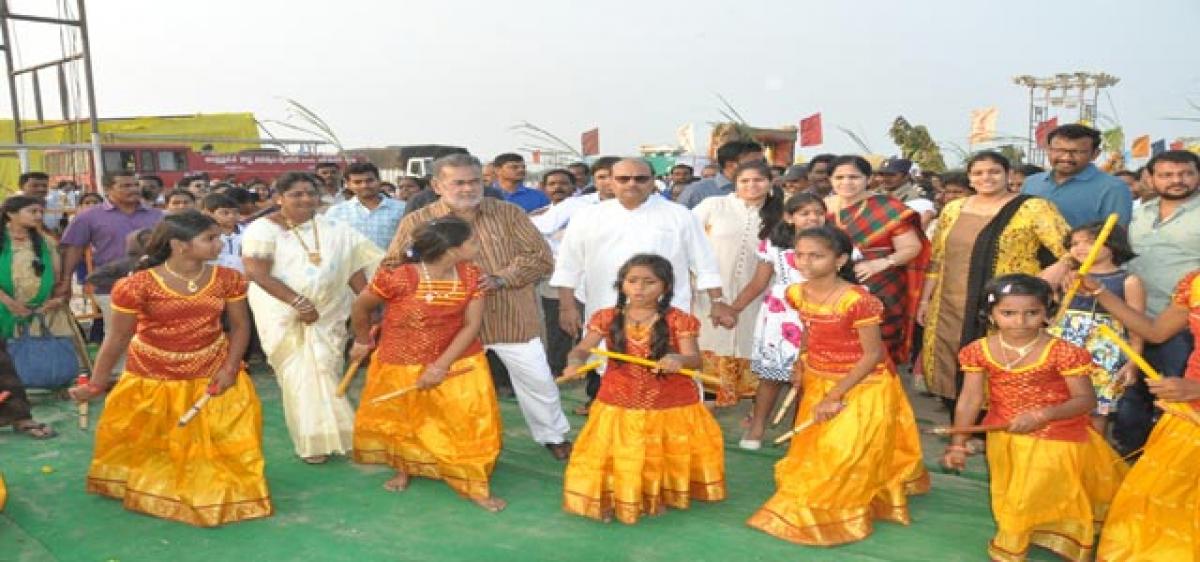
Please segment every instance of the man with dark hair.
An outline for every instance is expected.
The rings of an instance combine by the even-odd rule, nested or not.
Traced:
[[[1079,124],[1068,124],[1056,128],[1049,133],[1047,143],[1052,170],[1028,177],[1023,184],[1022,193],[1042,197],[1054,203],[1069,225],[1073,228],[1097,221],[1103,221],[1112,213],[1118,214],[1120,223],[1125,226],[1129,225],[1132,208],[1132,196],[1124,182],[1098,169],[1092,162],[1100,153],[1100,131]]]
[[[708,179],[716,177],[720,171],[719,167],[713,163],[709,163],[704,166],[701,170],[700,179]]]
[[[670,168],[670,172],[669,193],[675,195],[670,199],[674,200],[689,185],[695,181],[694,172],[694,168],[688,164],[678,163]]]
[[[164,182],[160,176],[149,174],[138,174],[137,179],[140,192],[144,203],[149,206],[157,206],[161,203],[160,199],[164,186]]]
[[[19,183],[21,194],[28,197],[44,200],[49,190],[49,176],[43,172],[34,171],[24,173],[19,176]]]
[[[725,143],[717,149],[717,163],[720,171],[715,177],[701,180],[690,185],[680,194],[677,202],[691,209],[695,207],[699,202],[708,197],[730,194],[735,189],[730,178],[739,165],[744,163],[763,160],[763,149],[761,145],[752,141],[734,141]]]
[[[830,167],[836,156],[828,153],[823,153],[815,156],[807,163],[808,173],[809,190],[814,194],[822,198],[827,197],[832,191],[832,186],[829,179],[831,171]]]
[[[523,157],[514,153],[505,153],[497,156],[492,163],[495,170],[496,178],[495,186],[505,193],[505,200],[523,208],[527,213],[545,207],[550,203],[545,194],[538,190],[527,187],[523,184],[526,174],[526,167]]]
[[[590,185],[583,190],[580,194],[586,197],[593,203],[606,199],[611,198],[612,194],[611,178],[613,165],[621,159],[619,157],[609,156],[604,156],[595,160],[592,165],[592,181]]]
[[[590,183],[590,175],[591,171],[587,163],[581,162],[576,162],[568,165],[567,168],[573,175],[575,179],[575,186],[578,191],[584,190]]]
[[[1159,197],[1142,205],[1133,216],[1129,230],[1129,239],[1137,256],[1127,264],[1128,270],[1142,279],[1146,293],[1146,314],[1156,316],[1169,307],[1176,285],[1187,273],[1200,268],[1200,157],[1188,151],[1177,150],[1163,152],[1153,157],[1146,166],[1150,183]],[[1117,409],[1113,435],[1121,452],[1127,454],[1141,447],[1145,442],[1154,423],[1154,399],[1140,376],[1136,384],[1126,389]],[[1193,337],[1187,329],[1161,344],[1146,344],[1144,356],[1159,372],[1168,377],[1182,377],[1192,350]]]
[[[108,201],[78,214],[64,232],[60,245],[63,250],[63,274],[56,281],[54,295],[64,297],[69,301],[72,289],[73,273],[83,260],[85,250],[91,248],[94,268],[98,268],[126,258],[126,240],[133,232],[154,227],[163,218],[163,211],[144,205],[133,171],[116,171],[107,173],[102,177]],[[94,283],[95,297],[101,309],[106,325],[110,326],[112,312],[110,296],[112,286]],[[119,373],[122,368],[122,362],[115,367]]]
[[[920,216],[923,231],[927,228],[937,213],[934,203],[926,197],[920,186],[913,182],[910,174],[913,164],[911,160],[893,157],[884,160],[876,171],[874,175],[878,180],[880,193],[892,196],[898,199]]]
[[[378,168],[370,162],[354,162],[347,166],[345,174],[345,185],[356,197],[336,204],[326,210],[325,217],[348,225],[370,240],[382,250],[386,250],[404,214],[405,203],[382,195]]]
[[[322,181],[322,195],[321,200],[322,206],[327,207],[348,200],[353,197],[352,193],[345,190],[343,183],[343,177],[341,173],[341,166],[335,162],[326,161],[317,163],[314,167],[315,175]]]
[[[807,167],[803,165],[792,165],[786,169],[781,179],[781,188],[787,198],[799,193],[808,189],[809,185],[807,174]]]

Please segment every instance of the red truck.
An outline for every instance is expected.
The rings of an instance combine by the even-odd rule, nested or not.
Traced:
[[[187,145],[172,145],[132,144],[126,145],[108,144],[102,146],[103,172],[126,170],[145,175],[155,175],[161,178],[168,189],[185,176],[205,174],[210,178],[219,180],[232,179],[238,182],[246,182],[255,178],[270,182],[277,176],[288,171],[312,171],[317,163],[334,162],[342,166],[353,160],[337,155],[306,154],[302,155],[288,154],[272,149],[247,150],[231,153],[197,152]],[[95,191],[91,152],[86,151],[45,151],[44,166],[52,185],[61,180],[75,181],[86,191]]]

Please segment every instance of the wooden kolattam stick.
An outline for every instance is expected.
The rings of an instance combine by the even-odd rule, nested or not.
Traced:
[[[206,392],[182,415],[178,422],[178,427],[182,427],[186,425],[197,416],[206,403],[217,393],[217,385],[214,381],[206,388]]]
[[[971,425],[958,427],[948,426],[939,426],[923,430],[923,433],[937,435],[946,435],[965,434],[984,433],[996,431],[1006,431],[1008,428],[1008,424],[992,424],[990,425]]]
[[[772,426],[776,426],[780,424],[785,414],[792,404],[797,396],[797,387],[791,386],[775,416],[772,421]]]
[[[645,367],[652,368],[656,367],[656,362],[652,360],[639,357],[598,348],[592,348],[591,353],[604,356],[613,359]],[[712,385],[720,386],[720,380],[713,376],[691,369],[680,369],[679,373]]]
[[[582,364],[577,370],[575,375],[570,377],[559,377],[555,382],[560,385],[565,383],[583,378],[590,372],[598,368],[605,363],[603,360],[599,360]]]
[[[1160,380],[1164,377],[1143,357],[1133,349],[1131,345],[1107,325],[1099,324],[1096,329],[1098,335],[1115,343],[1126,355],[1150,380]],[[1177,415],[1194,423],[1200,425],[1200,413],[1183,403],[1159,400],[1154,403],[1167,412]]]
[[[412,385],[397,390],[395,391],[383,394],[372,399],[372,403],[378,403],[398,397],[418,389],[417,385]],[[456,369],[458,370],[449,371],[446,375],[447,379],[451,377],[469,373],[472,370],[469,368]]]
[[[79,401],[77,404],[77,421],[79,429],[84,430],[88,429],[89,419],[89,403],[86,401]],[[89,383],[89,378],[87,374],[81,374],[77,377],[76,384],[79,386],[87,386]]]
[[[793,429],[781,435],[773,441],[775,445],[779,445],[789,440],[799,433],[816,424],[815,419],[809,419]]]
[[[1096,260],[1101,249],[1110,235],[1118,220],[1118,215],[1114,213],[1109,215],[1106,221],[1097,235],[1085,259],[1081,264],[1078,272],[1078,276],[1086,276]],[[1071,302],[1080,288],[1080,281],[1077,277],[1072,283],[1060,304],[1060,308],[1050,326],[1056,326],[1060,325]]]
[[[340,381],[335,393],[335,397],[344,397],[352,381],[356,375],[362,361],[370,356],[372,350],[361,358],[355,361],[351,362]],[[371,328],[370,334],[373,340],[378,337],[380,327],[377,325]]]

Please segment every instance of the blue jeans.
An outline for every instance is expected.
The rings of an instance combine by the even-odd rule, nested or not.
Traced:
[[[1118,404],[1113,427],[1113,437],[1116,442],[1118,451],[1126,456],[1144,445],[1160,413],[1153,405],[1154,398],[1148,389],[1142,374],[1135,384],[1126,389]],[[1194,341],[1191,333],[1186,329],[1161,344],[1145,346],[1144,355],[1148,362],[1165,377],[1181,377],[1185,371],[1188,357],[1192,354]]]

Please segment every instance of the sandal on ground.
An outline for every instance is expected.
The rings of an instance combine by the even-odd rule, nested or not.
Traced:
[[[329,460],[329,455],[316,455],[314,456],[306,457],[302,457],[302,461],[308,464],[312,465],[323,464]]]
[[[755,440],[742,438],[739,442],[739,448],[746,450],[757,450],[761,449],[762,444],[762,440]]]
[[[24,422],[17,422],[12,425],[15,433],[23,433],[35,440],[43,440],[53,438],[58,435],[55,430],[45,423],[35,422],[31,420],[27,420]]]

